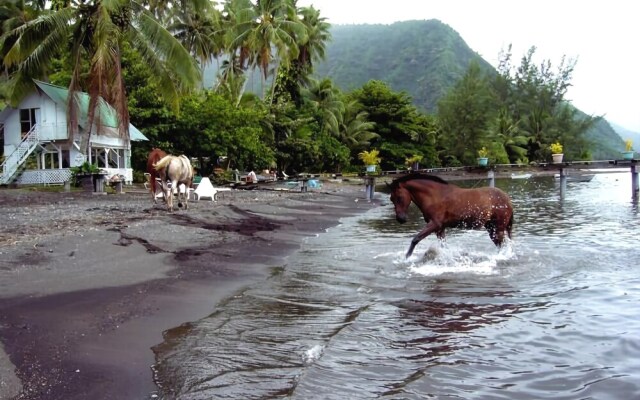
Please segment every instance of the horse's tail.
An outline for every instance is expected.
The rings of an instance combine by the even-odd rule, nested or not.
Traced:
[[[172,156],[168,155],[162,158],[155,163],[153,164],[153,168],[157,171],[159,171],[165,168],[171,162]]]

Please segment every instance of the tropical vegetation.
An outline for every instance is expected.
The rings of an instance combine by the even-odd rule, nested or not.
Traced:
[[[497,72],[470,50],[459,56],[460,38],[452,29],[422,21],[391,25],[389,40],[396,44],[423,36],[442,51],[453,73],[445,74],[438,68],[428,79],[432,93],[429,107],[420,107],[406,90],[394,90],[389,82],[372,72],[360,78],[357,85],[347,88],[315,71],[325,58],[333,30],[315,7],[297,7],[297,0],[227,0],[217,3],[204,0],[102,0],[66,1],[7,0],[0,8],[0,99],[15,106],[36,78],[90,94],[89,118],[97,118],[95,110],[101,98],[113,106],[118,115],[120,133],[126,137],[130,121],[151,140],[133,148],[133,167],[142,171],[149,148],[156,147],[197,158],[202,171],[211,171],[221,155],[232,161],[229,168],[276,168],[292,173],[307,171],[343,172],[361,170],[357,162],[363,154],[373,154],[383,169],[403,168],[407,161],[417,156],[425,166],[472,165],[477,151],[485,146],[500,163],[538,161],[549,157],[549,144],[561,140],[571,150],[566,159],[590,159],[590,142],[584,135],[600,118],[583,115],[564,99],[576,62],[563,59],[555,69],[548,60],[539,65],[533,64],[534,47],[515,66],[509,49],[502,55]],[[431,70],[425,63],[432,49],[427,43],[419,52],[403,54],[400,64],[412,65],[415,70]],[[71,134],[77,135],[78,106],[71,95],[68,111]],[[354,46],[353,51],[387,54],[393,46]],[[259,91],[248,90],[254,83],[253,71],[258,71]],[[406,74],[390,82],[406,81],[406,86],[413,85]],[[80,141],[83,150],[88,146],[87,134]],[[216,75],[210,81],[206,72],[213,69]],[[370,71],[374,63],[363,65]]]

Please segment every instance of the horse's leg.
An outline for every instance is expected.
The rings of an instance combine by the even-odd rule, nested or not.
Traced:
[[[173,212],[173,193],[175,189],[175,184],[176,182],[172,180],[171,185],[165,193],[167,194],[167,204],[169,212]]]
[[[190,185],[186,185],[185,183],[185,192],[183,193],[184,197],[184,204],[185,210],[188,210],[189,190]]]
[[[428,235],[434,232],[438,232],[439,235],[441,230],[444,237],[444,228],[435,223],[432,219],[419,233],[414,236],[405,257],[407,258],[412,255],[413,252],[416,245]]]
[[[510,225],[499,224],[494,220],[489,220],[485,226],[493,243],[498,247],[501,247],[504,241],[505,231],[509,233],[510,238]]]
[[[152,173],[150,173],[149,178],[149,185],[152,198],[154,204],[157,204],[156,193],[157,188],[156,183],[156,178],[155,180],[156,175]]]

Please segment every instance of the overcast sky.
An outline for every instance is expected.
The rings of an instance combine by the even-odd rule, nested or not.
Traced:
[[[606,120],[640,133],[640,16],[633,1],[621,0],[596,1],[554,0],[521,1],[515,0],[394,0],[298,0],[298,6],[313,5],[332,24],[392,23],[397,21],[437,19],[455,29],[470,47],[495,67],[501,50],[512,44],[514,64],[519,65],[520,59],[531,46],[536,46],[538,61],[549,60],[557,67],[563,55],[577,60],[570,90],[566,98],[582,111],[596,115],[604,115]]]

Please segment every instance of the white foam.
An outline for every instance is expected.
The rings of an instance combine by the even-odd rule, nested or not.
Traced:
[[[318,344],[313,346],[305,352],[302,356],[303,362],[306,364],[310,364],[314,362],[319,359],[322,355],[324,348],[324,346]]]
[[[438,245],[432,245],[422,257],[418,256],[414,256],[409,260],[411,264],[408,269],[410,273],[426,276],[437,276],[447,274],[458,274],[493,275],[501,273],[498,267],[499,261],[511,260],[516,258],[511,240],[497,252],[488,252],[484,250],[465,249]]]

